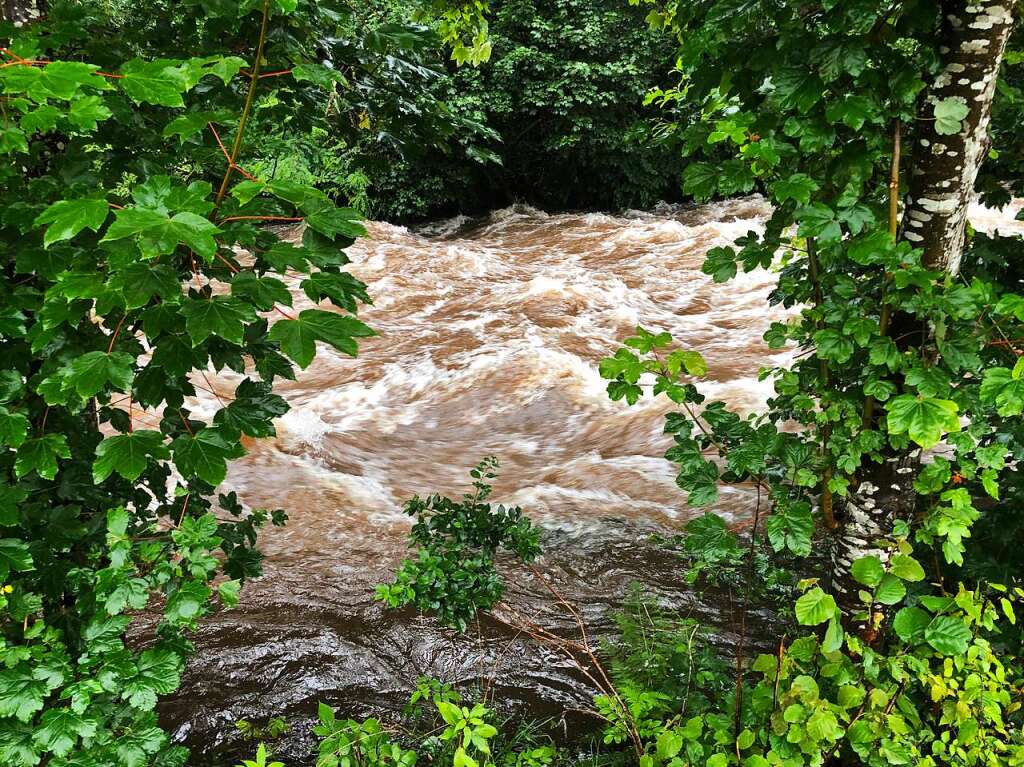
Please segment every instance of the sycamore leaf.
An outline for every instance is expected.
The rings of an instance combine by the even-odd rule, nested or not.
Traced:
[[[927,449],[935,446],[941,440],[944,433],[951,433],[960,431],[957,403],[948,400],[901,395],[890,400],[886,406],[888,412],[887,421],[889,434],[906,434],[917,444]]]
[[[115,389],[124,392],[130,391],[134,376],[134,357],[124,352],[113,352],[93,351],[80,356],[74,360],[65,376],[65,386],[74,388],[82,398],[89,399],[110,385]]]
[[[126,309],[135,309],[147,305],[155,294],[165,301],[172,300],[181,294],[181,284],[175,271],[168,265],[136,261],[129,264],[112,275],[109,281],[110,288],[121,292],[125,299]]]
[[[218,486],[225,479],[228,461],[245,453],[237,443],[233,444],[226,439],[216,427],[211,427],[189,434],[180,435],[170,444],[175,464],[185,477],[197,476],[212,486]]]
[[[91,132],[97,129],[99,121],[103,121],[111,117],[113,113],[104,103],[99,96],[91,95],[75,99],[72,104],[67,116],[69,121],[81,130]]]
[[[300,286],[307,296],[314,302],[327,298],[335,305],[355,314],[358,307],[357,302],[372,304],[364,283],[347,272],[326,272],[320,271],[314,273],[309,277],[301,282]]]
[[[70,239],[86,228],[97,232],[105,221],[109,212],[109,207],[106,201],[101,199],[75,199],[71,200],[61,200],[51,205],[33,221],[35,226],[48,225],[44,237],[44,247],[48,247],[55,242]]]
[[[189,298],[181,306],[181,313],[186,319],[186,329],[193,342],[193,346],[197,346],[211,336],[217,336],[237,345],[241,345],[243,341],[244,323],[256,320],[256,313],[251,305],[233,297],[215,296],[210,299],[202,300]]]
[[[15,475],[19,480],[35,470],[43,479],[53,480],[57,473],[57,458],[69,459],[71,455],[65,435],[49,433],[37,438],[26,440],[18,450],[15,465]]]
[[[357,355],[358,347],[355,338],[372,336],[376,333],[363,323],[354,318],[319,309],[309,309],[301,312],[296,319],[286,319],[277,321],[268,334],[269,339],[280,343],[282,352],[292,359],[304,369],[310,364],[316,352],[315,341],[322,341],[329,344],[338,350],[353,357]]]
[[[819,184],[807,174],[795,173],[785,179],[781,179],[772,184],[771,190],[774,197],[779,204],[784,203],[790,199],[802,205],[809,205],[811,194],[820,188]]]
[[[207,261],[211,261],[216,253],[217,245],[214,238],[221,230],[204,217],[188,211],[182,211],[171,217],[164,210],[135,206],[129,206],[115,212],[115,219],[100,242],[114,241],[129,237],[137,237],[140,250],[145,257],[149,258],[172,253],[180,243],[184,243]]]
[[[22,540],[11,538],[0,539],[0,581],[5,581],[11,572],[26,572],[34,569],[33,562],[28,546]]]
[[[278,303],[288,306],[292,306],[292,296],[284,283],[274,277],[259,277],[251,271],[241,271],[232,278],[231,285],[232,295],[247,298],[259,309],[265,311],[271,310]]]
[[[137,103],[145,103],[169,107],[184,107],[182,96],[190,87],[189,79],[185,71],[179,66],[180,62],[169,60],[144,61],[140,59],[133,59],[125,64],[121,70],[122,78],[118,81],[125,93]]]
[[[98,484],[104,481],[115,471],[124,478],[133,482],[145,471],[150,457],[159,460],[169,459],[170,455],[168,448],[163,443],[163,433],[153,430],[139,430],[129,433],[108,437],[98,444],[96,450],[96,459],[93,465],[93,475],[94,483]]]

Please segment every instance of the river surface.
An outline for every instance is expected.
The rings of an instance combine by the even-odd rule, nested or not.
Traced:
[[[367,283],[375,303],[359,313],[380,335],[360,343],[360,357],[354,360],[321,345],[310,368],[276,387],[292,408],[277,424],[277,438],[250,443],[248,456],[232,464],[226,484],[251,508],[285,508],[289,525],[262,534],[266,574],[244,588],[241,606],[208,618],[196,638],[197,650],[178,695],[162,707],[164,722],[202,765],[240,747],[234,721],[285,717],[293,727],[278,748],[290,767],[312,764],[315,746],[309,730],[319,700],[355,717],[397,710],[421,674],[464,685],[489,680],[498,699],[511,709],[539,716],[587,706],[593,691],[567,659],[486,617],[468,639],[439,628],[431,619],[386,609],[372,600],[374,584],[388,580],[403,556],[409,522],[400,509],[414,493],[459,496],[469,488],[468,469],[491,453],[502,463],[492,500],[521,506],[544,530],[540,569],[600,636],[611,629],[611,616],[635,581],[660,602],[717,624],[722,642],[731,641],[730,607],[686,588],[679,559],[650,539],[654,533],[673,534],[692,516],[663,454],[670,441],[661,431],[667,404],[647,398],[633,407],[609,400],[596,368],[637,326],[670,331],[683,346],[702,351],[710,368],[702,392],[745,412],[762,406],[771,389],[756,379],[759,368],[785,361],[787,353],[771,352],[760,337],[774,317],[765,302],[775,278],[763,269],[719,286],[699,270],[707,250],[762,227],[771,210],[757,197],[687,209],[669,208],[648,213],[547,215],[529,208],[508,208],[481,220],[458,219],[415,230],[378,223],[349,251],[353,272]],[[576,627],[535,577],[508,566],[509,603],[544,626],[573,637]],[[716,510],[738,524],[751,517],[754,492],[726,488]],[[209,378],[217,391],[230,395],[238,379],[227,375]],[[974,223],[988,229],[1000,218],[980,210]],[[291,285],[297,310],[311,306],[295,282]],[[220,405],[206,394],[196,411],[212,413]],[[752,632],[769,635],[765,616],[753,617]]]

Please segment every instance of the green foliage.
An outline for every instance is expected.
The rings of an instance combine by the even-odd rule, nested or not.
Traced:
[[[644,29],[642,12],[616,0],[494,0],[489,18],[491,60],[477,67],[450,68],[432,92],[454,111],[479,125],[476,131],[462,129],[447,152],[404,153],[401,163],[388,156],[368,165],[370,211],[375,217],[389,219],[421,218],[457,212],[478,213],[522,200],[545,209],[645,207],[678,195],[671,162],[673,137],[642,108],[645,94],[674,63],[672,44]]]
[[[485,502],[492,491],[489,481],[496,477],[497,459],[488,457],[472,470],[474,492],[465,494],[459,502],[436,494],[422,500],[418,495],[406,503],[404,512],[415,519],[408,541],[416,551],[416,557],[403,561],[392,584],[382,584],[377,587],[376,598],[393,607],[413,604],[421,612],[435,612],[444,624],[463,631],[479,609],[491,609],[504,594],[504,586],[495,566],[495,556],[502,547],[524,563],[531,563],[540,554],[539,533],[519,507],[492,506]]]
[[[0,22],[0,86],[3,111],[0,233],[5,267],[0,292],[0,578],[6,582],[0,609],[0,764],[23,767],[40,764],[127,767],[184,765],[188,752],[170,744],[153,711],[159,698],[177,690],[192,632],[203,615],[238,604],[242,582],[261,572],[255,534],[269,521],[283,525],[284,511],[244,510],[233,493],[214,495],[231,460],[244,454],[243,437],[270,437],[287,404],[271,391],[274,381],[310,364],[319,342],[350,356],[372,331],[353,315],[368,298],[363,284],[343,271],[346,247],[364,231],[357,215],[311,185],[243,169],[266,154],[273,127],[310,135],[315,126],[349,142],[363,133],[349,118],[359,114],[408,141],[427,143],[454,130],[440,106],[410,118],[419,80],[405,79],[410,60],[438,39],[420,28],[352,38],[359,19],[345,3],[266,2],[51,3],[45,20],[18,27]],[[242,380],[209,417],[192,411],[199,380],[207,369],[234,371]],[[282,277],[289,269],[306,275],[301,288],[316,306],[294,314]],[[144,611],[155,618],[156,632],[144,645],[124,640]],[[284,241],[265,221],[305,223],[301,242]],[[268,764],[262,745],[254,763]]]

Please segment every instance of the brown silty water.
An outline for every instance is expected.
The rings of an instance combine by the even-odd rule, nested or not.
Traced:
[[[480,639],[461,637],[407,611],[388,611],[372,600],[374,584],[388,580],[403,555],[409,522],[400,509],[411,495],[464,493],[470,468],[489,453],[502,462],[493,501],[521,506],[544,530],[541,568],[598,634],[606,632],[631,583],[639,581],[653,598],[718,625],[723,642],[732,642],[730,609],[719,596],[703,597],[686,587],[679,559],[650,540],[653,533],[674,534],[695,514],[675,484],[662,423],[671,403],[647,398],[632,407],[609,399],[596,367],[638,326],[671,332],[682,346],[702,351],[710,368],[701,391],[743,412],[763,407],[771,383],[758,381],[758,369],[787,361],[789,352],[772,352],[761,339],[775,314],[765,304],[775,276],[763,269],[718,286],[699,270],[707,251],[763,227],[770,207],[756,196],[692,209],[666,208],[652,213],[547,215],[529,208],[509,208],[477,222],[458,219],[415,231],[376,222],[350,250],[351,271],[367,283],[375,304],[359,313],[380,335],[362,341],[355,361],[321,345],[315,362],[294,381],[275,386],[292,408],[277,424],[277,438],[253,442],[246,457],[233,463],[226,484],[250,508],[285,508],[288,526],[262,534],[266,574],[245,587],[241,606],[205,620],[181,691],[162,707],[164,722],[193,752],[196,765],[239,746],[234,721],[284,716],[294,727],[280,747],[291,766],[313,763],[309,724],[319,700],[355,716],[395,711],[422,673],[460,684],[493,678],[495,698],[534,716],[587,705],[593,692],[566,658],[485,617]],[[542,585],[521,570],[507,569],[508,601],[541,624],[571,635],[575,628]],[[753,491],[725,487],[715,511],[739,524],[754,508]],[[978,208],[971,219],[987,230],[1013,217]],[[208,376],[215,389],[230,395],[238,378]],[[767,615],[752,619],[752,632],[770,635]],[[206,394],[195,409],[210,415],[220,404]],[[311,306],[293,281],[296,310]]]

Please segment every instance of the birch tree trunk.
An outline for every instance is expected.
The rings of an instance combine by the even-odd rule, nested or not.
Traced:
[[[941,5],[940,53],[943,67],[924,93],[919,105],[909,182],[900,237],[923,251],[925,265],[957,274],[964,249],[967,216],[977,174],[988,150],[987,133],[1000,66],[1014,23],[1015,0],[974,3],[964,0],[944,0]],[[873,555],[885,562],[889,553],[877,543],[890,536],[894,521],[913,516],[917,497],[912,487],[920,461],[920,450],[889,458],[885,463],[865,466],[843,507],[843,521],[834,538],[832,556],[832,586],[839,604],[848,614],[866,609],[857,594],[862,587],[851,577],[850,566],[860,557]],[[968,109],[957,133],[947,136],[938,132],[934,106],[950,98]],[[869,622],[854,621],[850,626],[870,638],[874,626]]]
[[[10,21],[19,26],[38,19],[46,14],[48,10],[48,0],[3,0],[0,10],[3,20]]]

